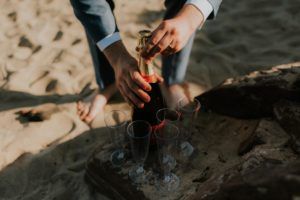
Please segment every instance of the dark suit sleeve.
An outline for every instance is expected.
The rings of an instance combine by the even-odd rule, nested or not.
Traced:
[[[74,12],[76,16],[83,25],[85,29],[94,42],[96,43],[105,37],[117,31],[118,30],[114,16],[112,12],[112,6],[113,6],[111,1],[101,0],[70,0],[72,7],[73,5]]]

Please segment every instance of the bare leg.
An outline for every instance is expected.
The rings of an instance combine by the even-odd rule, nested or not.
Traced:
[[[169,86],[163,84],[161,88],[162,90],[163,95],[166,101],[168,107],[172,109],[175,109],[177,105],[177,102],[182,98],[187,97],[185,93],[184,88],[179,84],[173,84]]]
[[[99,89],[89,96],[78,102],[77,106],[78,114],[83,121],[90,123],[95,117],[98,113],[103,111],[104,106],[117,90],[114,84],[114,72],[108,61],[103,53],[101,52],[96,44],[102,36],[118,31],[116,21],[113,12],[115,6],[113,0],[100,1],[98,0],[71,0],[71,3],[74,9],[74,12],[76,16],[82,24],[86,32],[88,42],[95,72],[96,79]]]

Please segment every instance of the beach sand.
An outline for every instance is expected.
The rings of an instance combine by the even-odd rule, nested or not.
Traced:
[[[76,113],[76,101],[96,87],[93,68],[83,28],[74,15],[69,1],[49,0],[1,0],[0,5],[0,113],[0,199],[105,199],[105,197],[89,190],[83,180],[84,166],[87,157],[95,147],[108,141],[108,134],[104,127],[102,112],[90,126],[80,121]],[[300,61],[300,25],[299,1],[291,0],[279,0],[269,1],[263,0],[241,1],[228,0],[223,2],[216,20],[206,22],[202,30],[197,32],[186,77],[186,87],[192,97],[197,95],[217,85],[227,78],[246,74],[255,70],[266,69],[276,65]],[[162,19],[164,11],[163,1],[155,0],[137,0],[125,1],[117,0],[115,12],[123,40],[130,52],[134,54],[137,32],[142,28],[154,29]],[[116,109],[131,110],[119,96],[106,106],[105,111]],[[158,60],[154,62],[158,68],[161,62]]]

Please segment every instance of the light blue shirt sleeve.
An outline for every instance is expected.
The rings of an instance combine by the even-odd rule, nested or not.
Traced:
[[[186,4],[190,4],[193,5],[203,14],[204,20],[205,21],[211,13],[212,13],[213,9],[212,5],[210,4],[208,0],[187,0]]]
[[[111,34],[102,39],[96,43],[99,49],[102,51],[109,46],[114,43],[120,40],[121,40],[120,34],[119,32],[115,32]]]

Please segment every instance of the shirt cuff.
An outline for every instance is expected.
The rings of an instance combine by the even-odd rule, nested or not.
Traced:
[[[121,40],[120,34],[119,32],[115,32],[111,34],[102,39],[96,43],[99,49],[102,51],[109,46],[114,43],[120,40]]]
[[[207,1],[209,0],[187,0],[186,3],[187,4],[191,4],[195,6],[203,15],[204,19],[204,21],[206,20],[213,10],[213,9],[212,5]]]

